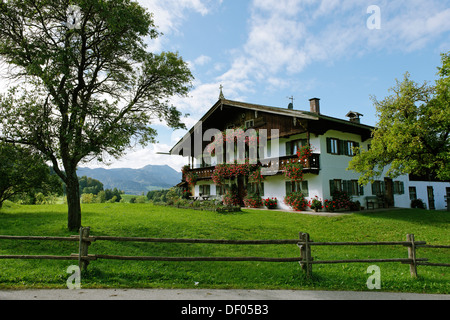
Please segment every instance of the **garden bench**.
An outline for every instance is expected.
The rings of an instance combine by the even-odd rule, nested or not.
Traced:
[[[369,196],[365,197],[366,202],[366,206],[367,210],[369,210],[369,206],[371,206],[373,210],[374,208],[375,210],[375,204],[379,205],[378,204],[378,197],[376,196]]]

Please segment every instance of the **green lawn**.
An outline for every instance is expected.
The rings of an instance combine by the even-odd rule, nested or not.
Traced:
[[[249,210],[234,214],[219,214],[207,211],[184,210],[147,204],[114,203],[83,205],[82,225],[91,227],[91,235],[101,235],[139,237],[233,239],[297,239],[299,232],[308,232],[314,241],[405,241],[407,233],[415,234],[416,240],[434,244],[450,245],[450,213],[419,210],[396,210],[380,212],[364,212],[334,217],[313,216],[286,212]],[[82,275],[82,288],[128,287],[141,288],[231,288],[258,289],[289,289],[368,290],[366,284],[368,263],[325,265],[313,265],[313,279],[306,279],[298,263],[238,262],[144,262],[99,260],[91,262],[87,272]],[[88,248],[91,254],[171,256],[244,256],[295,257],[300,254],[297,245],[262,246],[191,244],[173,244],[97,241]],[[68,236],[72,234],[66,230],[67,210],[66,205],[22,206],[8,204],[0,212],[0,235]],[[77,262],[70,261],[27,260],[0,260],[0,288],[66,288],[67,267]],[[450,268],[418,266],[419,279],[411,279],[408,265],[397,263],[380,263],[382,291],[441,293],[450,293]],[[313,247],[312,254],[315,260],[397,258],[407,258],[407,248],[395,246],[379,247]],[[66,255],[77,252],[78,243],[0,240],[0,254],[33,254]],[[432,262],[450,263],[449,249],[418,249],[418,258],[427,257]]]

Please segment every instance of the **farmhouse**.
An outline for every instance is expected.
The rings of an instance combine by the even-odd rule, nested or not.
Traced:
[[[355,111],[348,112],[344,120],[321,114],[320,99],[316,98],[310,99],[309,111],[295,110],[292,103],[286,108],[265,106],[225,99],[221,91],[219,99],[191,130],[172,148],[171,154],[186,156],[188,164],[183,169],[182,185],[195,196],[221,197],[230,189],[236,190],[239,203],[242,204],[243,197],[250,192],[258,193],[263,198],[278,198],[278,207],[287,208],[282,200],[292,192],[301,191],[309,201],[317,196],[321,200],[330,199],[336,191],[344,191],[363,207],[373,208],[384,207],[400,207],[409,208],[413,199],[421,199],[429,209],[446,209],[446,196],[450,196],[450,182],[426,181],[417,177],[402,176],[393,180],[384,176],[369,184],[361,187],[358,183],[359,174],[347,170],[349,162],[354,155],[354,147],[370,148],[372,127],[361,123],[362,114]],[[270,167],[277,169],[269,174],[263,172],[261,179],[251,179],[247,174],[239,174],[239,170],[220,183],[217,177],[217,168],[222,163],[231,163],[243,158],[247,159],[247,163],[257,163],[265,168]],[[310,146],[310,151],[302,166],[302,180],[290,179],[284,173],[289,164],[300,161],[297,152],[306,146]],[[225,138],[225,132],[237,132],[238,129],[245,132],[245,149],[240,149],[233,139]],[[249,142],[255,133],[259,134],[258,147],[253,148]],[[261,140],[261,133],[265,134],[267,141]],[[216,133],[223,132],[223,136]]]

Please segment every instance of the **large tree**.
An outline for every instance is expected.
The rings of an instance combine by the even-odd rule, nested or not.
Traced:
[[[128,0],[2,0],[0,7],[0,57],[9,66],[12,77],[20,83],[0,98],[0,139],[29,146],[39,151],[51,162],[56,173],[61,177],[67,188],[68,216],[68,228],[76,231],[81,225],[80,195],[76,167],[81,162],[97,159],[101,161],[107,155],[120,158],[129,147],[137,144],[144,145],[155,142],[156,132],[150,125],[156,120],[164,120],[171,128],[184,128],[180,112],[167,101],[174,95],[185,96],[190,89],[193,77],[186,64],[177,53],[165,52],[157,54],[148,52],[146,42],[154,40],[159,34],[154,25],[152,15],[136,2]]]
[[[374,130],[370,150],[361,149],[350,163],[349,169],[362,173],[359,183],[364,184],[373,180],[387,169],[387,175],[393,178],[405,174],[412,174],[445,180],[450,179],[450,144],[449,140],[450,128],[450,53],[442,54],[442,67],[438,68],[438,79],[433,86],[427,83],[419,84],[410,79],[410,74],[406,74],[402,82],[397,81],[396,86],[391,89],[392,94],[380,101],[373,99],[377,112],[378,122]]]

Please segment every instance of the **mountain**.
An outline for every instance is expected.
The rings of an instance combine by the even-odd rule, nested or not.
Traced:
[[[151,190],[160,189],[167,189],[172,187],[181,182],[182,174],[167,165],[149,165],[139,169],[124,168],[114,169],[107,169],[99,168],[93,169],[81,167],[77,169],[77,174],[79,177],[86,176],[98,180],[103,183],[105,189],[110,189],[117,188],[124,191],[128,194],[133,194],[137,195],[142,194],[142,192],[146,193]]]

